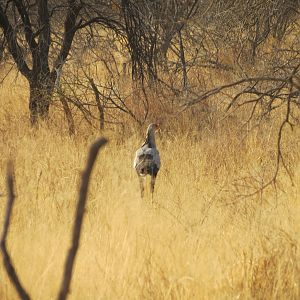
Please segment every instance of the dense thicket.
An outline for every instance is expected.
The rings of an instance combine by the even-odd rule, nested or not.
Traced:
[[[82,113],[87,121],[92,124],[95,119],[100,119],[100,129],[107,123],[116,123],[119,119],[119,114],[126,114],[141,125],[151,114],[153,109],[148,96],[155,93],[159,102],[167,102],[170,98],[181,107],[190,107],[224,90],[235,87],[234,91],[231,95],[231,104],[251,104],[253,114],[258,107],[265,115],[279,107],[287,106],[286,122],[290,123],[291,111],[299,105],[299,88],[298,70],[300,65],[299,54],[300,49],[299,36],[299,1],[285,0],[220,1],[216,0],[148,1],[144,0],[134,1],[129,0],[113,1],[79,1],[75,0],[61,1],[42,0],[36,1],[15,0],[11,1],[0,0],[1,58],[5,63],[13,62],[28,82],[30,91],[29,104],[30,115],[32,123],[36,123],[38,119],[48,117],[50,105],[58,99],[64,109],[71,132],[74,132],[73,108]],[[222,71],[222,86],[217,88],[208,83],[217,71]]]

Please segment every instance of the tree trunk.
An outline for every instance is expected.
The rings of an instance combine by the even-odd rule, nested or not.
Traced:
[[[54,80],[50,79],[50,75],[43,79],[37,79],[31,80],[29,84],[30,86],[29,108],[30,112],[30,120],[33,125],[37,123],[39,119],[45,119],[48,117],[50,104],[53,92],[54,86]]]

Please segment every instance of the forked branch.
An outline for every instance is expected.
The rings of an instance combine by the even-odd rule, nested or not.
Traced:
[[[74,263],[79,245],[81,230],[87,198],[88,189],[91,173],[100,148],[104,146],[108,140],[104,138],[100,138],[91,146],[86,166],[82,176],[81,184],[73,229],[72,238],[72,243],[67,256],[64,269],[64,274],[59,293],[57,298],[60,300],[66,299],[68,294],[72,276]],[[10,221],[15,197],[14,192],[13,169],[12,163],[8,163],[7,178],[8,198],[3,230],[1,237],[0,245],[3,256],[3,260],[6,271],[21,300],[29,300],[31,299],[29,295],[23,287],[13,265],[9,254],[6,247],[6,241],[9,229]]]
[[[3,231],[1,237],[1,250],[3,257],[3,261],[7,274],[15,288],[19,296],[23,300],[29,300],[30,296],[23,287],[20,281],[12,262],[6,246],[6,241],[9,229],[10,221],[12,213],[15,197],[14,192],[13,169],[13,165],[9,161],[7,169],[7,182],[8,196],[6,212],[4,223]]]

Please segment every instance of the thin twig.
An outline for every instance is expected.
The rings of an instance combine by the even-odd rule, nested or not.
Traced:
[[[217,94],[221,92],[222,90],[238,86],[245,83],[260,82],[275,82],[286,83],[288,80],[286,78],[282,78],[270,77],[264,76],[266,77],[254,77],[246,78],[227,84],[220,86],[217,87],[207,91],[195,99],[193,99],[182,104],[182,111],[183,111],[190,107],[211,97],[212,96]]]
[[[6,213],[4,223],[3,231],[1,237],[1,249],[3,257],[3,261],[7,274],[15,288],[19,296],[23,300],[28,300],[31,298],[23,287],[21,283],[14,267],[9,254],[7,250],[6,243],[7,236],[9,229],[10,221],[14,203],[15,197],[14,192],[13,169],[13,165],[9,161],[7,169],[7,183],[8,195]]]
[[[82,224],[84,215],[85,205],[86,205],[88,188],[91,174],[97,155],[101,147],[107,143],[107,139],[101,138],[94,143],[91,147],[89,153],[88,160],[84,171],[82,174],[81,184],[77,206],[76,212],[76,216],[73,229],[72,240],[72,244],[69,250],[65,263],[64,274],[59,293],[57,299],[62,300],[66,299],[69,291],[73,268],[77,251],[78,250]]]

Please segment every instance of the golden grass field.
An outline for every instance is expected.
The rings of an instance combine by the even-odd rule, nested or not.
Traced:
[[[182,127],[186,121],[173,126],[162,126],[162,131],[157,137],[157,144],[161,154],[162,167],[158,176],[154,200],[156,204],[151,207],[149,194],[143,201],[140,197],[138,180],[132,165],[135,150],[140,146],[143,136],[133,130],[124,137],[110,130],[105,134],[111,141],[100,153],[92,176],[82,234],[69,299],[300,299],[300,256],[298,247],[300,240],[300,207],[299,132],[286,130],[283,149],[294,174],[294,186],[284,171],[280,172],[277,189],[271,187],[251,197],[242,196],[256,190],[274,174],[276,151],[276,119],[267,121],[246,136],[238,128],[239,120],[229,119],[218,122],[214,120],[214,125],[202,123],[202,127],[186,130]],[[76,204],[81,171],[84,167],[89,145],[100,135],[95,129],[81,129],[73,138],[69,138],[66,124],[59,119],[40,125],[39,129],[31,128],[28,120],[27,101],[27,90],[22,83],[17,84],[10,80],[0,87],[1,106],[0,111],[0,209],[1,225],[4,216],[6,201],[6,164],[9,159],[13,159],[15,167],[16,201],[8,241],[9,249],[21,281],[34,300],[55,299],[62,276],[64,260],[70,243],[70,236]],[[0,300],[18,299],[2,265],[0,269]]]

